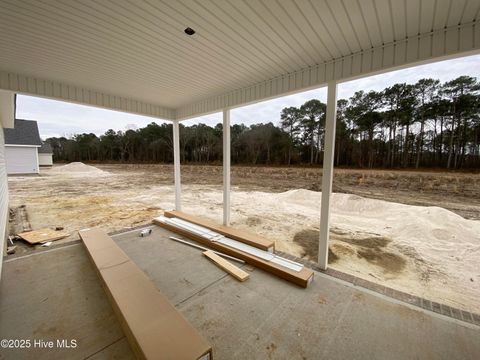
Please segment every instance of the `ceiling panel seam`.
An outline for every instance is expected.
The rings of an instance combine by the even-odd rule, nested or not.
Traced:
[[[219,43],[223,44],[223,51],[229,53],[232,57],[232,61],[236,63],[239,66],[243,66],[243,64],[236,62],[236,59],[243,57],[245,57],[245,62],[249,61],[250,65],[248,66],[255,66],[262,69],[262,72],[269,73],[270,69],[266,68],[262,64],[258,64],[254,59],[250,57],[246,57],[246,54],[248,54],[248,49],[244,49],[243,53],[234,47],[226,43],[219,37],[213,32],[203,27],[204,30],[211,36],[216,39]],[[197,22],[193,20],[185,14],[183,14],[177,9],[171,6],[169,3],[162,2],[174,12],[188,19],[192,23],[197,24]],[[150,5],[159,11],[162,12],[158,7],[153,5],[147,1]],[[177,4],[181,4],[182,6],[186,7],[183,3],[177,0]],[[204,22],[205,25],[208,25],[208,22]],[[196,26],[192,24],[195,28]],[[248,67],[245,69],[249,69]],[[197,16],[201,17],[200,15]]]
[[[308,71],[320,71],[324,68],[323,74],[320,80],[311,78],[310,87],[316,87],[330,80],[345,81],[349,79],[361,76],[365,76],[370,73],[379,71],[383,72],[416,63],[420,61],[429,61],[433,59],[460,54],[466,51],[480,50],[480,43],[476,44],[472,41],[470,45],[466,47],[460,44],[459,31],[467,31],[473,36],[475,29],[475,21],[465,24],[459,25],[420,34],[399,40],[371,49],[363,50],[351,55],[329,61],[314,67],[310,67]],[[203,111],[205,114],[216,110],[212,108],[204,108],[205,104],[214,102],[210,99],[182,106],[176,109],[177,120],[181,120],[192,117]],[[216,103],[226,108],[244,105],[237,102],[239,93],[246,91],[245,89],[238,89],[227,93],[216,95]],[[257,86],[266,88],[268,83],[272,84],[291,82],[298,75],[307,69],[303,69],[296,72],[273,78],[267,81],[263,81],[251,86],[250,89]],[[443,48],[434,50],[430,53],[420,52],[419,41],[432,43],[438,40],[443,40]],[[299,86],[291,86],[272,93],[270,97],[275,97],[303,90],[310,86],[303,84]],[[351,58],[351,65],[356,64],[350,75],[344,78],[343,70],[337,72],[336,68],[345,66],[345,60]],[[385,58],[386,51],[392,49],[393,57]],[[266,100],[251,97],[247,103]],[[374,56],[382,60],[373,59]]]
[[[257,32],[262,34],[267,39],[269,43],[273,44],[273,48],[269,47],[272,51],[277,51],[282,52],[283,56],[287,57],[289,62],[294,62],[298,69],[299,64],[295,58],[285,50],[283,46],[278,46],[278,42],[271,37],[271,35],[261,29],[257,23],[259,21],[253,21],[252,17],[247,15],[238,8],[239,5],[242,4],[253,14],[258,17],[247,5],[248,4],[235,1],[234,2],[228,1],[228,4],[234,8],[236,12],[244,18],[252,27],[256,28]],[[255,35],[250,32],[252,37]],[[281,56],[277,55],[280,60]],[[263,44],[266,46],[267,48],[267,44]],[[289,69],[290,72],[293,69]]]
[[[63,38],[63,34],[60,34],[53,29],[50,32],[50,34],[54,35],[55,42],[56,42],[64,48],[76,50],[80,47],[68,44],[68,42],[60,39]],[[95,52],[95,50],[91,50],[91,48],[87,42],[83,42],[84,46],[83,48],[85,53],[90,53],[94,56],[98,56],[103,57],[106,59],[111,59],[110,57],[106,57],[106,51],[102,52]],[[155,73],[149,73],[143,72],[147,76],[146,80],[151,80]],[[36,33],[32,33],[28,36],[40,38],[43,40],[48,41]],[[123,63],[129,66],[135,66],[135,64],[127,60]],[[24,29],[23,27],[17,27],[17,34],[21,34]],[[43,24],[43,29],[45,29],[51,25],[49,24]],[[115,61],[119,61],[120,56],[114,56]],[[9,16],[14,17],[20,15],[18,14],[12,14]],[[178,77],[174,78],[170,78],[174,81],[178,81]],[[77,38],[83,41],[83,38],[79,37]],[[9,26],[11,27],[17,25],[14,24]],[[77,35],[73,34],[74,38]],[[203,85],[199,83],[199,86]],[[4,32],[6,35],[7,31]]]
[[[109,24],[124,34],[127,34],[127,39],[131,40],[135,46],[141,47],[143,50],[148,52],[153,50],[158,57],[171,61],[171,59],[175,59],[177,54],[169,50],[172,44],[162,41],[167,46],[166,48],[171,55],[165,55],[165,49],[161,50],[155,47],[155,41],[151,41],[150,46],[145,46],[140,42],[145,39],[140,35],[134,34],[130,31],[127,31],[113,23],[109,21]],[[105,27],[105,21],[101,24],[98,22],[92,22],[101,28],[109,32],[109,36],[116,38],[116,43],[123,46],[125,42],[124,37],[119,37],[117,32]],[[190,67],[196,68],[196,64],[193,62],[189,68],[183,69],[183,73],[190,74],[190,76],[196,75],[197,76],[202,74],[202,71],[191,72]],[[215,63],[221,68],[223,72],[231,71],[231,69],[225,68],[223,64],[214,60],[214,58],[209,56],[208,52],[202,55],[208,57],[211,61]],[[90,22],[92,21],[76,14],[70,14],[70,15]],[[179,51],[185,55],[190,55],[185,50],[178,48]],[[235,78],[240,79],[242,75],[237,75],[235,70],[233,71]],[[80,31],[87,31],[84,27],[80,28],[76,27]],[[98,40],[98,35],[96,38],[94,33],[91,34],[95,37],[89,39]],[[91,18],[96,18],[96,14],[89,14]],[[171,62],[172,66],[177,66],[177,62]],[[146,61],[151,60],[144,56],[142,56]],[[146,32],[136,29],[144,34]],[[82,9],[76,9],[83,13]],[[138,57],[138,52],[134,55]],[[87,8],[89,6],[84,4]],[[103,19],[97,18],[101,21]],[[122,49],[125,50],[124,45]],[[152,37],[150,40],[154,40]],[[122,53],[121,49],[120,53]]]

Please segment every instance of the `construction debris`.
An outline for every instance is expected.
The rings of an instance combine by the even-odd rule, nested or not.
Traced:
[[[211,221],[179,211],[174,210],[170,211],[165,211],[164,216],[168,218],[177,218],[208,229],[225,236],[231,239],[240,241],[251,246],[270,252],[274,252],[274,241],[266,239],[248,231],[237,229],[229,226],[219,225]]]
[[[28,216],[25,204],[20,206],[9,208],[9,234],[15,234],[23,232],[31,231],[32,229],[28,217]]]
[[[240,281],[244,281],[249,278],[249,274],[216,254],[212,250],[208,250],[202,253],[204,255],[215,263],[219,267]]]
[[[168,218],[163,216],[154,219],[153,223],[182,235],[196,241],[213,249],[241,259],[250,264],[267,271],[296,284],[303,287],[307,287],[309,283],[313,280],[314,272],[300,264],[281,257],[268,251],[263,250],[242,242],[241,240],[233,240],[207,228],[178,218]]]
[[[140,232],[140,237],[144,237],[148,236],[152,233],[152,229],[150,228],[146,229],[145,229]]]
[[[172,236],[168,237],[172,240],[182,243],[201,250],[206,251],[211,250],[207,248],[178,238]],[[221,252],[213,251],[216,254],[225,258],[233,260],[241,263],[245,263],[245,261],[222,253]]]
[[[18,220],[21,225],[22,231],[25,232],[32,231],[31,225],[30,224],[26,207],[26,205],[21,205],[20,207],[19,205],[17,212]]]
[[[69,236],[69,233],[61,231],[56,231],[48,228],[44,228],[39,230],[24,232],[16,234],[21,238],[31,244],[35,244],[58,240]]]
[[[16,251],[16,246],[8,246],[7,249],[7,255],[10,255],[15,253]]]

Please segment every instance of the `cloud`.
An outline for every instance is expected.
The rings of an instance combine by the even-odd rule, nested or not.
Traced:
[[[17,100],[17,118],[37,120],[41,137],[44,138],[55,136],[64,136],[79,133],[94,133],[101,136],[107,129],[121,130],[123,131],[129,128],[133,124],[139,127],[143,127],[152,122],[161,123],[166,122],[157,118],[131,114],[64,102],[53,100],[22,95],[18,95]]]
[[[38,120],[41,137],[58,136],[85,132],[100,135],[110,128],[117,131],[129,128],[132,124],[138,127],[143,127],[152,122],[161,123],[166,122],[159,119],[113,111],[41,98],[19,95],[17,101],[17,117]],[[429,77],[441,80],[442,82],[450,80],[462,75],[480,77],[480,55],[466,57],[433,63],[363,78],[339,84],[338,99],[351,97],[356,91],[382,90],[386,87],[401,82],[414,83],[420,79]],[[290,106],[299,106],[309,99],[316,98],[326,103],[327,96],[326,87],[282,97],[243,107],[232,109],[231,114],[231,124],[238,124],[242,123],[248,126],[255,123],[278,123],[282,108]],[[203,123],[214,125],[222,121],[222,113],[220,112],[184,121],[183,124],[190,125],[197,123]]]

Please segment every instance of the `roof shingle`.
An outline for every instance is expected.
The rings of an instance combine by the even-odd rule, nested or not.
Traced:
[[[38,153],[52,154],[53,153],[52,148],[49,142],[44,142],[40,148],[38,149]]]
[[[42,143],[39,132],[37,122],[32,120],[15,119],[14,125],[14,129],[4,129],[5,145],[42,145]]]

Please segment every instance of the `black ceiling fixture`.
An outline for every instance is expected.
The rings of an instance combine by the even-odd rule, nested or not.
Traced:
[[[184,31],[187,35],[191,36],[195,34],[195,30],[191,29],[193,28],[187,27]]]

